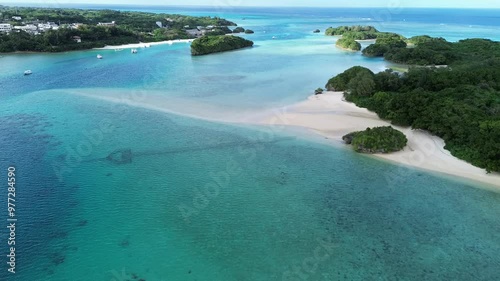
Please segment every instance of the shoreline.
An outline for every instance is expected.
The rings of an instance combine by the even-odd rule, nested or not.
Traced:
[[[97,48],[84,49],[68,50],[55,52],[37,51],[26,51],[4,52],[0,52],[0,56],[6,55],[27,54],[62,54],[72,52],[90,51],[95,50],[108,50],[125,49],[144,48],[148,45],[149,46],[163,45],[167,44],[170,45],[178,43],[190,43],[195,39],[174,39],[176,40],[171,40],[155,42],[144,42],[134,43],[119,45],[106,45],[105,47]]]
[[[337,48],[343,51],[355,53],[362,51],[360,50],[358,51],[346,48],[339,46],[337,44],[335,45],[336,47]]]
[[[319,140],[326,145],[330,145],[346,149],[353,149],[342,141],[342,136],[354,131],[364,130],[368,127],[391,126],[403,132],[408,139],[408,145],[401,151],[389,154],[363,154],[364,156],[423,170],[448,178],[459,178],[464,181],[469,181],[481,185],[481,188],[500,193],[500,174],[496,173],[487,174],[485,170],[472,165],[451,155],[449,151],[444,149],[445,144],[444,140],[425,131],[391,125],[388,121],[380,119],[377,114],[366,109],[358,107],[354,104],[344,101],[342,92],[326,92],[320,95],[309,96],[307,100],[298,102],[288,106],[255,111],[227,112],[216,106],[207,106],[202,103],[194,103],[187,100],[153,95],[146,99],[137,101],[125,100],[114,94],[97,94],[72,90],[73,94],[88,98],[98,99],[113,103],[122,103],[130,106],[214,122],[238,125],[256,125],[264,127],[271,127],[271,131],[277,132],[282,131],[291,132],[298,137]],[[189,110],[178,111],[171,104],[184,104],[179,108],[186,108]],[[389,176],[404,177],[402,171]]]
[[[105,47],[99,48],[94,48],[91,50],[108,50],[123,49],[144,48],[147,46],[152,46],[169,44],[170,45],[178,43],[190,43],[195,39],[176,39],[174,40],[170,40],[155,42],[143,42],[127,44],[119,45],[106,45]]]
[[[484,188],[496,192],[500,192],[500,174],[496,173],[487,174],[485,170],[474,166],[454,156],[448,151],[444,149],[445,144],[444,140],[425,131],[419,130],[413,130],[409,127],[402,127],[391,125],[389,121],[380,119],[377,114],[366,109],[358,107],[354,104],[344,101],[342,92],[325,92],[325,94],[309,96],[307,100],[288,106],[278,118],[269,114],[260,117],[254,121],[259,124],[264,125],[268,124],[301,127],[327,139],[331,145],[342,145],[349,148],[342,140],[342,136],[351,132],[364,130],[368,127],[391,126],[403,132],[408,139],[408,144],[404,149],[398,152],[387,154],[364,154],[364,155],[382,160],[439,174],[446,177],[458,177],[465,180],[483,184]]]

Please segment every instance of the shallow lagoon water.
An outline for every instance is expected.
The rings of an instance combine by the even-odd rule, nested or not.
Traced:
[[[309,16],[292,21],[272,14],[256,15],[252,10],[247,16],[255,26],[279,27],[280,39],[270,41],[266,35],[256,34],[257,48],[191,59],[187,43],[142,49],[136,57],[127,52],[93,51],[43,55],[5,55],[0,61],[6,70],[0,74],[1,143],[0,168],[15,164],[18,171],[19,247],[18,273],[13,277],[2,271],[0,276],[9,280],[125,280],[134,278],[148,280],[300,280],[450,280],[497,280],[500,276],[499,242],[500,196],[468,184],[375,160],[351,152],[300,138],[291,132],[258,127],[242,127],[205,121],[85,98],[60,89],[91,91],[102,88],[119,92],[137,89],[137,96],[145,98],[153,92],[181,99],[198,101],[215,107],[236,109],[271,108],[303,99],[333,75],[359,63],[375,70],[384,69],[388,63],[337,50],[332,43],[334,39],[310,34]],[[131,148],[134,156],[131,164],[117,166],[102,159],[115,149]],[[36,72],[28,78],[19,74],[28,67]],[[80,158],[70,156],[79,150],[86,153]],[[101,61],[94,58],[98,52],[106,57]],[[407,32],[415,32],[415,26],[406,25]],[[4,241],[8,233],[2,230],[0,239]],[[287,39],[296,29],[303,32]]]

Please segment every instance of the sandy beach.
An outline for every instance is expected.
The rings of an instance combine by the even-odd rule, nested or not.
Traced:
[[[341,137],[350,132],[364,130],[368,127],[389,126],[390,122],[382,120],[375,113],[363,108],[359,108],[355,104],[344,101],[342,92],[326,92],[322,95],[310,96],[307,100],[283,107],[258,111],[254,110],[234,110],[178,98],[167,97],[159,93],[149,92],[147,96],[137,99],[130,99],[131,95],[124,92],[110,92],[105,90],[93,91],[77,90],[73,89],[67,91],[81,96],[103,100],[114,103],[120,103],[135,107],[175,114],[217,122],[221,122],[241,124],[253,124],[266,126],[274,130],[278,127],[293,129],[298,128],[307,130],[328,139],[328,143],[348,149]],[[393,126],[405,134],[408,139],[408,143],[404,150],[395,153],[368,155],[366,157],[374,157],[455,177],[459,177],[483,183],[492,190],[500,191],[500,177],[498,173],[487,174],[485,170],[472,165],[451,155],[449,151],[444,149],[445,144],[443,140],[424,131],[403,127]]]
[[[279,117],[275,115],[265,115],[256,120],[259,124],[272,124],[304,127],[331,140],[335,143],[343,143],[342,136],[350,132],[364,130],[368,127],[389,126],[390,122],[382,120],[374,113],[343,100],[343,92],[327,92],[324,94],[310,97],[305,101],[290,106],[283,110]],[[408,127],[401,127],[393,126],[404,133],[408,139],[408,143],[404,150],[390,154],[377,154],[372,156],[410,166],[485,183],[495,190],[500,192],[500,177],[498,173],[487,174],[485,170],[476,167],[451,155],[450,151],[444,150],[445,142],[440,138],[420,130],[412,130]]]
[[[163,45],[168,44],[185,43],[189,43],[193,41],[193,39],[179,39],[175,40],[171,40],[156,42],[150,42],[146,43],[142,42],[133,44],[115,45],[111,45],[100,48],[93,48],[96,50],[107,50],[124,49],[143,48],[148,46]]]

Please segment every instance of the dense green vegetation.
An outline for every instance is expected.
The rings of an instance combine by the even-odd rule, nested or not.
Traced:
[[[88,49],[98,47],[103,47],[107,44],[124,44],[134,42],[141,40],[133,33],[128,31],[115,28],[109,28],[93,26],[79,29],[81,30],[61,29],[54,31],[49,31],[39,35],[31,35],[25,32],[14,32],[10,34],[0,34],[0,52],[28,51],[43,52],[51,52]],[[82,39],[82,43],[76,43],[70,38],[73,36],[80,36]]]
[[[114,21],[120,26],[135,31],[149,32],[157,28],[156,22],[159,21],[165,26],[175,29],[182,29],[186,25],[191,27],[212,25],[215,26],[237,26],[233,22],[217,17],[199,17],[171,14],[163,14],[140,12],[136,12],[109,10],[93,10],[71,9],[38,8],[22,7],[10,7],[2,6],[0,10],[2,20],[11,20],[12,16],[21,16],[24,21],[32,21],[39,20],[45,22],[49,21],[63,24],[68,23],[81,23],[90,25],[94,25],[100,22],[110,22]]]
[[[253,42],[237,36],[228,36],[222,35],[220,36],[204,36],[200,38],[194,40],[191,46],[191,53],[195,56],[227,51],[239,49],[253,46]]]
[[[359,33],[357,32],[364,33],[378,33],[378,31],[375,27],[371,26],[341,26],[339,27],[335,27],[337,28],[331,27],[327,28],[325,32],[326,35],[329,36],[343,35],[347,33]]]
[[[371,26],[341,26],[335,28],[331,27],[326,30],[325,33],[328,36],[336,36],[341,35],[344,39],[360,40],[375,39],[379,33],[377,29]]]
[[[395,33],[383,32],[379,32],[375,27],[371,26],[341,26],[335,28],[331,27],[326,30],[325,33],[328,36],[342,36],[343,38],[347,38],[355,40],[381,39],[383,38],[393,40],[405,40],[406,38],[400,35]]]
[[[390,50],[390,46],[383,44],[371,44],[362,50],[362,54],[368,57],[382,57]]]
[[[384,54],[384,58],[387,60],[398,63],[402,63],[416,65],[446,65],[450,64],[457,59],[457,53],[452,50],[454,43],[450,43],[445,41],[429,41],[417,45],[413,48],[392,48]]]
[[[370,45],[363,50],[363,55],[370,57],[380,57],[385,55],[389,50],[393,49],[402,48],[406,48],[407,44],[400,35],[388,33],[377,38],[375,43]]]
[[[413,48],[391,48],[383,57],[392,62],[416,65],[444,65],[461,64],[500,58],[500,42],[496,42],[484,39],[468,39],[453,43],[447,41],[441,38],[436,38],[432,40],[424,40]]]
[[[235,23],[216,17],[194,17],[190,16],[134,12],[106,10],[54,9],[50,8],[37,8],[9,7],[1,6],[0,11],[0,19],[4,21],[12,20],[12,16],[21,16],[24,22],[30,22],[38,20],[45,22],[51,21],[60,25],[59,30],[51,30],[38,35],[34,35],[21,31],[8,34],[0,34],[0,52],[29,51],[37,51],[54,52],[102,47],[106,45],[114,45],[143,42],[153,42],[167,40],[192,38],[185,31],[186,26],[193,28],[197,26],[217,26],[217,30],[232,32],[227,26],[235,26]],[[111,22],[116,21],[116,25],[111,27],[97,26],[98,22]],[[71,39],[74,35],[81,37],[82,43],[77,43]],[[70,23],[82,23],[78,28],[70,28]],[[20,25],[20,22],[10,22],[14,25]],[[162,28],[158,27],[157,22],[161,22]]]
[[[344,49],[355,51],[360,51],[361,49],[361,44],[354,40],[355,39],[345,38],[341,38],[337,40],[336,45]]]
[[[383,127],[368,128],[364,131],[354,132],[346,135],[342,138],[347,144],[351,144],[355,151],[363,153],[388,153],[398,151],[404,148],[407,143],[407,138],[403,133],[389,126]]]
[[[393,42],[397,42],[401,40],[407,40],[407,38],[399,34],[390,32],[378,32],[377,35],[377,43],[381,44],[385,44]]]
[[[366,74],[371,77],[372,75],[373,77],[373,72],[363,67],[359,66],[355,66],[334,77],[330,79],[326,85],[326,89],[329,91],[347,91],[349,82],[354,78],[359,75],[363,75]]]
[[[342,35],[342,38],[348,38],[354,40],[369,40],[376,39],[377,37],[377,33],[365,32],[347,32],[349,33],[344,33],[344,35]]]
[[[345,91],[345,99],[376,112],[381,118],[391,120],[393,124],[426,130],[444,139],[448,150],[455,156],[490,171],[500,171],[500,46],[494,42],[486,43],[473,40],[465,45],[459,44],[460,48],[454,48],[451,54],[456,59],[450,68],[411,67],[406,74],[399,74],[389,70],[375,74],[368,69],[356,66],[329,80],[327,86],[329,90]],[[473,53],[472,58],[463,55]],[[478,44],[483,47],[478,49]]]
[[[368,46],[362,51],[363,55],[370,57],[383,57],[387,60],[396,63],[425,66],[430,65],[450,65],[456,63],[462,63],[487,60],[500,57],[499,45],[500,43],[485,39],[472,39],[462,40],[458,42],[448,42],[443,38],[435,38],[425,35],[412,37],[408,39],[398,34],[379,32],[375,34],[377,38],[375,43]],[[350,36],[348,32],[342,37]],[[410,43],[410,48],[406,45]]]
[[[424,35],[420,36],[415,36],[408,39],[408,43],[417,45],[419,44],[436,41],[447,41],[443,38],[437,38],[431,37],[427,35]]]

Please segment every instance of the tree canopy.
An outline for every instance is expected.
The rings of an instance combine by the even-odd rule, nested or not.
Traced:
[[[329,91],[347,91],[349,82],[359,74],[361,73],[365,73],[369,76],[374,76],[373,72],[366,68],[359,66],[355,66],[334,77],[329,80],[325,87]]]
[[[357,25],[359,26],[348,26],[330,27],[326,29],[325,33],[327,36],[344,35],[345,33],[354,32],[375,33],[379,32],[378,31],[375,27],[371,26],[361,26]]]

